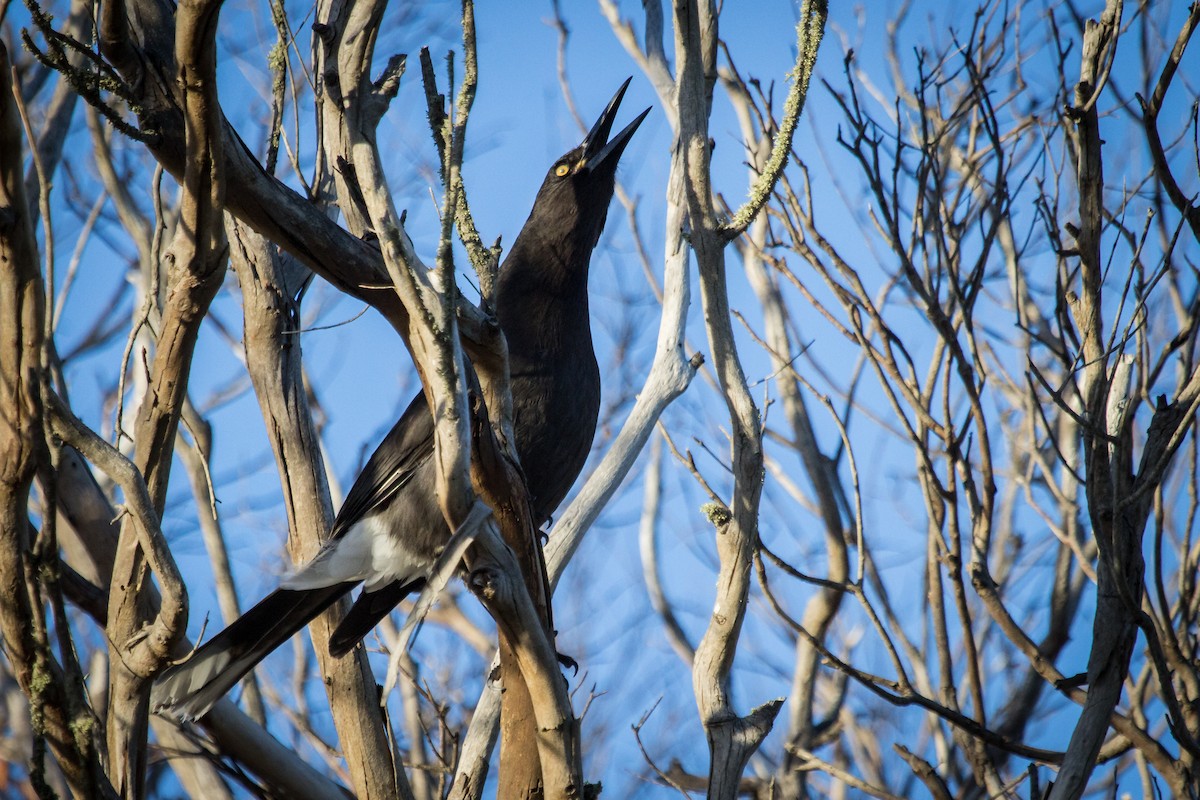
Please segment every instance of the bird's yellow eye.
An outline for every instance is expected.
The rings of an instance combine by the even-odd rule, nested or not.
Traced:
[[[565,164],[559,164],[555,169],[555,175],[559,177],[565,177],[570,171],[569,165]]]

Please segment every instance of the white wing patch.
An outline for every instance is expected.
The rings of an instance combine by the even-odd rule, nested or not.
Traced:
[[[431,561],[414,556],[383,522],[380,514],[369,514],[357,522],[342,536],[329,542],[312,561],[281,581],[281,588],[291,590],[314,589],[351,581],[363,581],[365,591],[373,591],[397,580],[405,582],[428,573],[432,565]]]

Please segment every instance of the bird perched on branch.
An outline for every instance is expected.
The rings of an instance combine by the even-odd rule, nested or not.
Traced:
[[[497,315],[508,344],[514,413],[515,446],[526,477],[535,525],[544,525],[581,471],[595,433],[600,401],[600,379],[590,331],[587,286],[589,260],[603,230],[619,158],[649,108],[611,139],[609,134],[627,86],[625,81],[581,144],[554,162],[538,193],[531,212],[501,268],[497,286]],[[368,461],[351,488],[333,524],[327,544],[313,560],[283,581],[281,586],[198,649],[190,659],[163,672],[152,690],[154,710],[186,720],[201,717],[261,660],[360,582],[364,589],[329,639],[330,653],[339,657],[350,650],[407,595],[422,588],[450,534],[435,497],[434,424],[423,393],[417,395]]]

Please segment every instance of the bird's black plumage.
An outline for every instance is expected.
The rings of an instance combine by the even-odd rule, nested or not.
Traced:
[[[508,342],[516,445],[531,496],[535,525],[544,525],[582,469],[594,435],[600,403],[600,378],[589,325],[587,283],[590,258],[604,225],[619,157],[649,108],[618,134],[608,137],[629,80],[625,81],[583,142],[553,163],[540,189],[529,217],[503,263],[497,285],[497,317]],[[192,720],[202,715],[265,656],[361,581],[365,588],[329,640],[333,655],[348,653],[407,594],[421,587],[449,535],[434,493],[433,422],[423,394],[418,394],[367,462],[346,497],[322,551],[263,600],[197,650],[190,659],[165,671],[156,684],[151,701],[156,711]]]

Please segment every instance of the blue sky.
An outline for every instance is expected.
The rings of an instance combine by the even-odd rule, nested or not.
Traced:
[[[593,530],[560,588],[556,614],[561,650],[581,660],[579,706],[593,686],[601,693],[584,724],[588,777],[604,779],[608,796],[660,796],[639,777],[644,771],[629,727],[662,698],[643,734],[661,765],[676,757],[691,771],[704,771],[706,748],[691,700],[689,672],[667,647],[641,584],[636,527],[641,501],[640,467]],[[582,137],[566,113],[556,75],[557,33],[548,23],[550,2],[481,3],[478,12],[480,86],[471,121],[464,176],[483,239],[513,242],[548,166]],[[244,605],[267,593],[285,567],[281,555],[286,528],[275,469],[253,396],[244,390],[246,377],[235,352],[242,322],[234,290],[220,299],[202,335],[192,394],[217,428],[213,472],[219,488],[220,510]],[[318,281],[306,302],[313,330],[302,335],[309,373],[321,404],[331,470],[344,488],[418,386],[396,334],[376,315]],[[624,78],[634,76],[619,119],[628,120],[645,106],[655,106],[622,159],[621,181],[641,200],[640,220],[652,260],[662,257],[662,206],[671,136],[655,96],[591,2],[562,2],[572,34],[567,63],[577,106],[589,125]],[[399,94],[379,131],[397,206],[408,209],[408,231],[430,263],[437,233],[436,186],[428,168],[434,152],[426,127],[416,50],[428,43],[440,70],[446,49],[461,50],[454,25],[458,3],[430,3],[437,24],[386,24],[378,56],[407,51],[410,65]],[[658,320],[620,208],[613,204],[604,243],[592,261],[592,319],[604,375],[609,426],[619,423],[649,362]],[[896,598],[922,592],[924,513],[912,494],[912,458],[880,429],[865,425],[854,431],[859,458],[871,463],[864,479],[868,536]],[[712,602],[712,532],[697,509],[705,499],[685,473],[668,468],[660,545],[665,586],[689,635],[698,639]],[[871,252],[860,231],[869,206],[833,140],[842,117],[825,90],[815,82],[795,144],[810,163],[822,213],[847,254],[869,261]],[[263,4],[228,2],[222,12],[220,77],[225,110],[251,148],[260,150],[266,113],[261,66],[271,42]],[[773,83],[781,101],[795,53],[795,3],[765,0],[728,6],[721,28],[742,74]],[[793,643],[756,596],[739,655],[734,690],[741,711],[787,692]],[[833,4],[817,73],[841,90],[843,45],[854,47],[860,66],[886,88],[880,69],[885,24],[896,4]],[[208,569],[184,475],[177,466],[164,526],[191,585],[193,637],[207,612],[220,618],[207,587]],[[722,469],[689,436],[723,455],[723,407],[701,377],[666,418],[708,476],[724,487]],[[820,574],[820,536],[777,485],[767,484],[763,534],[787,556]],[[132,248],[118,241],[92,240],[67,312],[91,319],[127,266]],[[415,651],[455,702],[475,697],[482,665],[427,625]],[[70,366],[74,408],[96,427],[111,431],[112,415],[98,400],[119,365],[121,341]],[[733,204],[744,198],[747,182],[737,127],[727,103],[717,98],[712,125],[716,186]],[[817,360],[843,381],[854,352],[811,312],[798,311],[801,326]],[[971,21],[966,7],[917,2],[904,32],[915,43]],[[740,340],[748,377],[765,397],[770,364],[747,335]],[[86,157],[79,158],[58,190],[95,197]],[[150,174],[136,145],[121,148],[135,166],[133,188],[148,208]],[[66,210],[55,214],[60,254],[70,252],[80,221]],[[754,298],[731,260],[731,296],[733,307],[753,310]],[[310,99],[300,107],[301,163],[311,169]],[[307,54],[308,6],[293,3],[287,8]],[[1033,733],[1032,745],[1062,746],[1063,728],[1051,725]],[[857,654],[865,669],[887,672],[880,654],[865,645]],[[1083,668],[1087,653],[1077,645],[1064,659],[1064,672]],[[614,346],[628,335],[629,359],[620,369],[613,365]],[[82,334],[69,319],[60,331],[60,351]],[[896,713],[885,727],[898,737],[913,719]],[[696,308],[690,329],[693,345],[706,350]],[[276,676],[290,668],[290,651],[268,662]],[[463,603],[484,626],[487,618],[468,597]],[[1021,206],[1014,215],[1028,227],[1032,207]],[[75,133],[76,151],[86,153],[86,133]],[[798,610],[807,594],[800,588],[789,595]],[[827,447],[837,439],[828,425],[820,431]],[[115,311],[128,316],[132,301],[126,296]],[[640,3],[625,2],[625,13],[640,14]],[[1031,64],[1044,69],[1046,54],[1031,56]],[[785,467],[798,472],[798,461],[785,455]],[[778,752],[778,731],[765,748]],[[929,342],[915,342],[917,361]],[[862,621],[848,612],[847,628]]]

